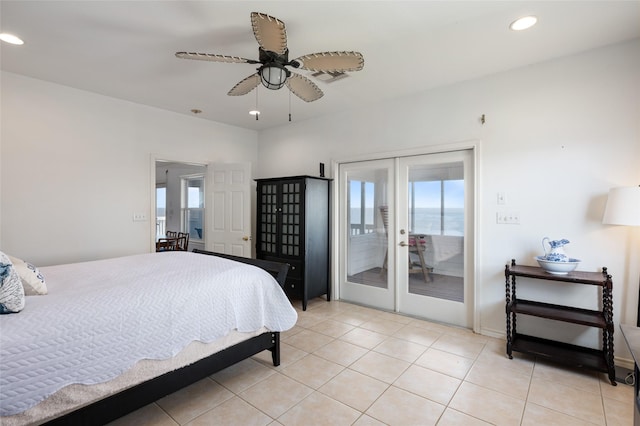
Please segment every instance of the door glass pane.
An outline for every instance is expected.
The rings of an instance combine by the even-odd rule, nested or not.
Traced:
[[[348,200],[347,219],[349,234],[347,238],[347,281],[382,288],[388,288],[387,263],[388,256],[387,249],[388,242],[387,231],[388,226],[387,216],[388,212],[387,207],[388,169],[361,170],[347,173],[347,192]]]
[[[464,302],[464,258],[463,254],[464,238],[464,170],[462,161],[444,164],[422,164],[409,167],[408,198],[409,249],[408,272],[409,293],[450,300]]]

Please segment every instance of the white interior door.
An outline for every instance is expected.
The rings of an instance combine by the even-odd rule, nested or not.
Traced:
[[[208,219],[205,224],[206,230],[206,250],[251,258],[251,163],[215,163],[208,168],[207,184],[206,210],[208,214]]]
[[[395,252],[393,248],[394,225],[394,209],[388,206],[394,199],[394,163],[391,159],[344,164],[340,164],[340,218],[339,222],[341,239],[340,272],[340,298],[388,310],[395,310]]]

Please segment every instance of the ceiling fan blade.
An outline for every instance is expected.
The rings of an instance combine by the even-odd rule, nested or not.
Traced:
[[[298,97],[307,102],[311,102],[321,98],[323,96],[323,92],[310,80],[304,76],[295,73],[291,73],[291,76],[287,79],[285,83],[290,90]]]
[[[254,34],[259,45],[265,50],[275,52],[279,54],[284,54],[287,49],[287,37],[284,23],[276,18],[263,13],[253,12],[251,14],[251,21]]]
[[[252,64],[259,63],[259,61],[252,60],[240,57],[223,55],[202,53],[188,52],[176,52],[175,56],[179,58],[217,62],[236,63],[248,63]]]
[[[300,57],[294,60],[301,63],[300,68],[311,71],[334,72],[345,72],[358,71],[364,68],[364,59],[362,54],[358,52],[335,51],[337,52],[326,52],[309,54]]]
[[[235,85],[228,93],[229,96],[237,96],[244,95],[248,93],[254,89],[260,82],[260,77],[258,73],[256,73],[244,79]]]

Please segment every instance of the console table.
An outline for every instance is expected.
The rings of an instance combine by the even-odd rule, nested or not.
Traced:
[[[607,275],[607,268],[602,268],[602,273],[574,271],[564,275],[554,275],[538,267],[516,265],[515,260],[505,266],[506,294],[506,316],[507,354],[512,360],[512,351],[527,353],[542,358],[570,365],[592,369],[607,373],[612,385],[616,386],[613,341],[612,282],[611,275]],[[579,284],[602,286],[601,310],[597,311],[562,305],[552,304],[529,300],[519,299],[516,294],[516,277],[523,277],[551,281]],[[589,348],[517,333],[517,315],[528,315],[602,329],[602,340],[601,349]]]

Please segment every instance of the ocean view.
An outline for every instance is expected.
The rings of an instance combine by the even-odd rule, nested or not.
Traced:
[[[415,213],[413,218],[409,218],[409,227],[411,233],[437,234],[441,234],[441,221],[442,219],[439,208],[416,208]],[[464,208],[450,208],[444,210],[444,230],[443,235],[447,235],[464,236]],[[374,223],[374,214],[380,215],[379,210],[372,208],[365,208],[365,223],[369,225]],[[351,216],[351,224],[360,226],[361,208],[351,208],[350,214]]]

